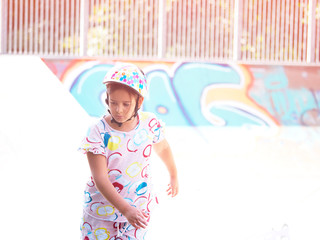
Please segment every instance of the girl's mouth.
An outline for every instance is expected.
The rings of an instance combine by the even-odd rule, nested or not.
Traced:
[[[119,119],[117,120],[122,120],[124,118],[121,116],[117,116],[116,114],[115,118]]]

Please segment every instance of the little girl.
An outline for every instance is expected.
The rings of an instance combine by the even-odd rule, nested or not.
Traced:
[[[157,199],[152,189],[149,170],[151,162],[150,156],[152,147],[166,165],[170,176],[170,183],[167,191],[173,198],[178,192],[178,186],[177,171],[170,147],[164,136],[162,123],[151,113],[138,111],[142,105],[145,96],[147,92],[147,82],[146,77],[140,69],[133,65],[126,65],[115,67],[108,71],[103,82],[106,86],[107,90],[106,102],[109,109],[109,114],[104,116],[97,124],[92,127],[80,148],[87,156],[92,176],[85,189],[85,200],[81,230],[82,240],[101,239],[117,240],[126,239],[146,239],[147,226],[150,218],[150,213]]]

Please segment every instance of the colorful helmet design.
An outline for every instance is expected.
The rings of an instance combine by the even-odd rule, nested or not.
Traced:
[[[107,73],[104,78],[103,83],[107,85],[113,82],[122,84],[130,87],[136,91],[140,96],[145,97],[147,93],[147,81],[146,77],[142,71],[136,66],[132,64],[127,64],[125,65],[117,65],[110,69]]]

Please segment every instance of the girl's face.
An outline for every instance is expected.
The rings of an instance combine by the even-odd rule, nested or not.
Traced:
[[[118,88],[120,89],[116,89],[110,93],[109,94],[109,108],[114,119],[118,122],[122,123],[126,121],[128,119],[134,114],[136,102],[136,98],[137,97],[132,94],[131,94],[126,90],[122,88]]]

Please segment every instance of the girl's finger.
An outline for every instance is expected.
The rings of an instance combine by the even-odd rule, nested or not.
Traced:
[[[143,224],[143,226],[141,227],[145,228],[146,227],[148,223],[147,222],[148,217],[149,217],[146,213],[142,212],[140,212],[140,215],[138,219],[139,223]]]
[[[141,219],[139,220],[137,225],[138,225],[142,228],[146,228],[147,224],[147,222]]]
[[[139,229],[139,228],[135,223],[131,223],[131,224],[134,228]]]
[[[142,212],[143,216],[148,219],[149,218],[149,214],[144,212]]]

